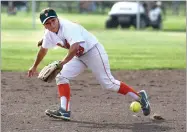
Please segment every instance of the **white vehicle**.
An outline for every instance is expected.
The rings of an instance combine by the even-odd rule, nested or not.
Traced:
[[[144,28],[150,26],[151,26],[154,28],[160,29],[162,27],[161,8],[157,6],[153,7],[148,13],[144,6],[140,3],[139,4],[136,2],[117,2],[112,6],[111,11],[107,14],[109,14],[109,18],[106,22],[106,28],[116,28],[120,25],[123,28],[129,28],[132,24],[132,26],[136,27],[137,19],[136,21],[137,15],[138,12],[140,16],[140,28]],[[139,8],[137,7],[139,6]]]

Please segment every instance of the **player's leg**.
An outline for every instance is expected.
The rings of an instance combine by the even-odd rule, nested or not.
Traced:
[[[105,51],[102,45],[98,44],[94,49],[90,51],[84,56],[79,59],[81,59],[85,62],[89,69],[91,69],[93,73],[101,85],[105,88],[109,90],[111,90],[119,93],[124,94],[130,93],[131,97],[132,95],[136,100],[139,99],[139,94],[134,90],[124,83],[117,80],[112,76],[110,69],[109,61],[108,60],[108,56]]]
[[[64,65],[63,69],[61,71],[57,76],[56,79],[56,83],[58,87],[58,89],[60,100],[60,109],[58,110],[48,110],[47,109],[46,114],[53,117],[60,118],[68,120],[70,119],[70,89],[69,80],[70,80],[74,78],[84,71],[84,70],[86,67],[87,66],[78,59],[79,58],[74,57],[71,61]]]
[[[71,80],[76,77],[84,71],[86,67],[86,65],[77,58],[75,56],[71,61],[64,65],[64,66],[60,73],[57,75],[56,80],[56,84],[58,85],[58,89],[60,97],[62,97],[61,100],[62,100],[61,103],[61,107],[67,110],[68,112],[70,109],[70,108],[68,104],[64,102],[69,102],[70,98],[70,91],[69,80]]]
[[[109,61],[108,60],[108,56],[105,51],[103,46],[101,45],[97,45],[94,49],[87,53],[85,56],[81,57],[82,60],[85,61],[86,65],[88,65],[88,69],[89,67],[91,69],[93,73],[96,77],[100,84],[105,88],[109,90],[111,90],[119,93],[125,95],[127,94],[131,96],[136,100],[141,100],[144,104],[142,105],[146,106],[149,103],[147,99],[147,98],[142,99],[142,96],[148,97],[147,96],[145,92],[145,91],[140,93],[140,94],[138,93],[132,88],[123,82],[115,79],[112,75],[110,69]],[[148,115],[150,112],[148,108],[148,111],[144,110],[146,112],[144,112],[145,114],[143,115]],[[92,58],[93,59],[88,59],[88,58]]]

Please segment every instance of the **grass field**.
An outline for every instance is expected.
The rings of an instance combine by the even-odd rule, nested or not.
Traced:
[[[85,27],[86,29],[91,30],[101,29],[105,29],[105,21],[106,21],[108,17],[107,15],[95,14],[90,15],[86,14],[59,14],[59,16],[63,18],[67,18],[73,21],[75,21],[79,23]],[[25,13],[19,12],[18,15],[14,16],[9,16],[8,18],[6,13],[2,13],[1,16],[2,20],[2,29],[32,29],[32,14],[30,13]],[[167,30],[174,31],[174,30],[179,31],[186,31],[186,17],[181,15],[182,16],[166,16],[163,22],[163,30]],[[38,18],[39,14],[40,13],[36,13],[36,29],[41,29],[43,28]],[[133,28],[132,28],[133,30],[135,29]],[[150,30],[149,28],[148,30]]]
[[[75,21],[77,21],[87,28],[91,32],[95,35],[104,46],[109,55],[110,62],[112,70],[121,69],[182,69],[186,67],[186,36],[185,32],[166,32],[147,30],[143,31],[127,30],[105,30],[103,23],[107,16],[97,15],[88,16],[75,14],[71,15],[66,14],[64,15],[60,15]],[[20,13],[18,18],[17,16],[6,17],[6,14],[1,14],[2,28],[1,33],[2,41],[1,39],[2,70],[21,71],[27,71],[32,64],[35,58],[38,49],[36,46],[37,41],[42,37],[43,33],[43,27],[37,19],[36,30],[32,29],[32,20],[30,15]],[[63,58],[67,51],[58,48],[59,49],[50,50],[44,61],[42,63],[39,68],[41,68],[45,65],[54,60],[61,59]],[[181,19],[177,22],[181,22],[182,28],[185,24]],[[173,24],[170,20],[170,26]]]

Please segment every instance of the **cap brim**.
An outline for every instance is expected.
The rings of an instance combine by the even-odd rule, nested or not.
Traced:
[[[56,18],[58,16],[50,16],[46,18],[45,18],[43,22],[41,23],[45,24],[46,21],[50,18]]]

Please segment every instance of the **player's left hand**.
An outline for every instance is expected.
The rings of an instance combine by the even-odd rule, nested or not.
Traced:
[[[55,61],[51,63],[43,68],[40,72],[38,76],[38,78],[42,80],[43,81],[47,82],[51,82],[57,75],[60,71],[61,71],[62,67],[60,63],[60,61]]]

